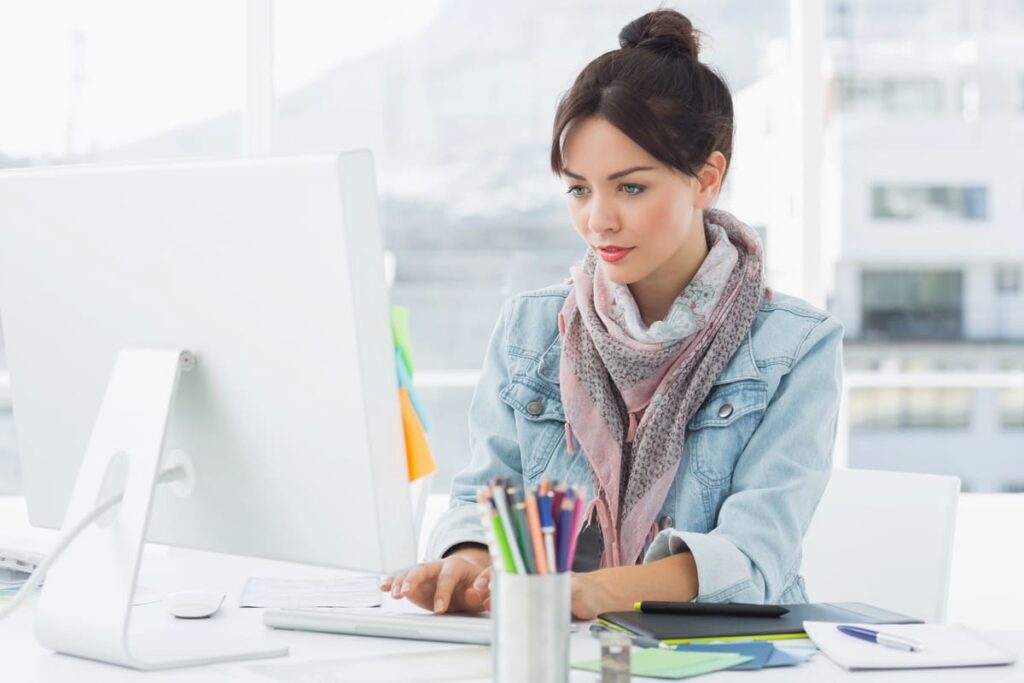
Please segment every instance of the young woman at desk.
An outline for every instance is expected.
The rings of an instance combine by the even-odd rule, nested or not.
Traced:
[[[799,571],[802,538],[829,477],[840,393],[842,328],[834,318],[801,300],[765,289],[763,248],[754,230],[730,214],[713,208],[733,151],[732,97],[720,77],[698,60],[698,39],[688,19],[673,10],[657,10],[626,25],[618,36],[621,48],[601,55],[584,68],[557,108],[551,155],[552,169],[565,180],[571,221],[588,248],[582,262],[571,269],[571,282],[514,296],[502,309],[470,409],[472,461],[453,481],[452,504],[432,534],[430,552],[437,559],[385,580],[381,588],[436,612],[482,610],[489,597],[490,563],[476,506],[477,488],[497,476],[534,486],[543,479],[586,485],[593,498],[579,542],[572,580],[572,612],[587,620],[602,612],[629,609],[639,600],[799,603],[808,601]]]

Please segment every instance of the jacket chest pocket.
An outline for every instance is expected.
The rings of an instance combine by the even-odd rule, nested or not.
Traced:
[[[502,400],[514,410],[524,476],[529,479],[535,478],[548,467],[553,455],[565,440],[565,419],[559,388],[525,375],[515,375],[507,386],[502,389],[499,395]]]
[[[689,422],[687,437],[690,441],[691,465],[694,474],[706,487],[727,492],[737,460],[762,418],[767,405],[767,387],[761,382],[754,379],[715,386]]]

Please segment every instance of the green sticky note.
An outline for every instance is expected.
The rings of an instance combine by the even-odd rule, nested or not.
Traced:
[[[751,660],[752,657],[729,653],[682,652],[651,648],[633,648],[631,652],[630,667],[630,675],[670,679],[681,679],[731,668]],[[600,660],[573,662],[572,668],[600,673]]]
[[[391,324],[394,346],[398,349],[402,356],[409,374],[413,375],[413,365],[411,347],[409,340],[408,320],[409,310],[404,307],[392,306],[390,310]]]

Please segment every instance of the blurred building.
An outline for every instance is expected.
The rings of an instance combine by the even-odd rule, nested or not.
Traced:
[[[944,32],[925,26],[900,38],[856,39],[840,28],[828,40],[825,150],[822,171],[823,273],[829,283],[829,307],[846,325],[845,356],[849,387],[847,414],[850,428],[847,455],[850,466],[958,474],[966,491],[1024,491],[1024,387],[1008,379],[1024,370],[1024,169],[1020,164],[1024,126],[1024,33],[1019,24],[1002,25],[985,14],[972,11],[946,18]],[[731,207],[748,220],[766,227],[769,277],[783,286],[794,269],[792,203],[787,182],[793,162],[786,148],[795,137],[790,69],[768,59],[763,77],[737,94],[738,146],[747,156],[737,160],[728,195]]]

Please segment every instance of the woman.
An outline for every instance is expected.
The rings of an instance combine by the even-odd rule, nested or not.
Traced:
[[[593,493],[572,576],[572,610],[576,618],[591,619],[601,612],[630,609],[639,599],[787,603],[808,601],[799,571],[802,538],[829,477],[840,393],[842,328],[835,319],[800,300],[764,289],[762,246],[753,230],[728,213],[712,208],[729,165],[733,134],[731,95],[722,80],[698,59],[698,40],[688,19],[673,10],[657,10],[629,23],[619,34],[620,49],[603,54],[585,67],[558,106],[552,143],[551,168],[566,181],[571,221],[589,248],[582,263],[571,269],[570,283],[519,295],[504,304],[470,410],[472,461],[453,481],[452,504],[432,534],[429,553],[437,559],[385,580],[381,588],[436,612],[482,610],[489,600],[490,561],[475,505],[477,487],[496,476],[532,484],[547,479],[586,485]]]

